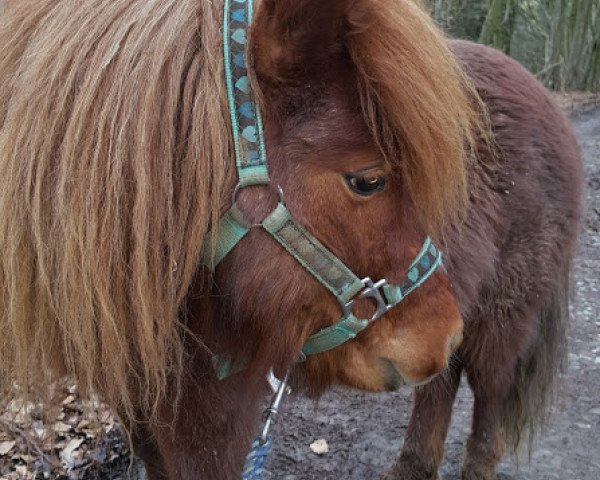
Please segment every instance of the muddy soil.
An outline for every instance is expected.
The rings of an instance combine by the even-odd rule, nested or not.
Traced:
[[[600,106],[584,112],[570,113],[585,159],[586,185],[585,195],[586,211],[574,269],[575,294],[572,309],[569,363],[562,404],[555,409],[550,424],[536,444],[530,462],[525,457],[519,464],[512,458],[506,457],[499,467],[501,480],[600,480]],[[392,465],[399,453],[411,410],[411,392],[408,388],[395,393],[373,394],[336,388],[316,402],[300,397],[288,398],[273,433],[274,452],[267,466],[266,479],[291,480],[377,479]],[[75,480],[141,480],[145,477],[141,463],[132,460],[126,442],[112,416],[101,404],[92,418],[86,419],[82,403],[72,386],[67,386],[59,419],[65,433],[53,443],[32,442],[41,424],[39,418],[7,419],[8,407],[0,408],[0,446],[12,444],[10,452],[0,456],[0,480],[51,478]],[[440,472],[442,480],[458,480],[465,441],[470,427],[472,397],[464,379],[455,404],[452,424],[446,443],[446,456]],[[324,439],[330,448],[326,454],[316,455],[309,446],[317,439]],[[65,467],[64,453],[73,442],[80,446],[70,454],[71,465]]]

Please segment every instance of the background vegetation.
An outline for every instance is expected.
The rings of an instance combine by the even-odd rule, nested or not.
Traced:
[[[575,90],[600,91],[600,0],[427,0],[435,18],[451,36],[470,39],[496,47],[518,60],[537,76],[541,81],[554,90]]]

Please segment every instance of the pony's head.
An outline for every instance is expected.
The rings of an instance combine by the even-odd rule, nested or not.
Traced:
[[[445,43],[424,13],[411,2],[367,1],[262,1],[255,17],[249,49],[264,113],[267,150],[272,183],[282,187],[286,203],[294,217],[360,277],[400,282],[427,235],[438,235],[447,221],[456,217],[464,203],[466,163],[475,119],[469,99],[470,90]],[[351,342],[308,360],[303,371],[305,380],[315,389],[334,382],[375,390],[392,388],[403,382],[419,385],[444,369],[461,338],[462,322],[449,280],[441,269],[400,304]],[[282,357],[271,360],[275,365],[287,365],[309,335],[338,322],[341,308],[335,298],[264,231],[256,230],[240,243],[217,270],[216,283],[233,318],[261,339],[254,347],[267,346]],[[277,195],[263,186],[241,192],[238,204],[254,222],[260,222],[273,206]],[[373,307],[367,301],[355,306],[355,313],[367,319]]]
[[[210,349],[281,367],[291,362],[308,336],[340,319],[338,302],[269,236],[258,228],[250,232],[216,269],[214,276],[199,265],[205,237],[227,207],[236,181],[222,59],[222,2],[164,0],[60,1],[8,2],[0,20],[0,168],[0,378],[44,385],[49,370],[75,373],[82,387],[100,389],[112,404],[133,415],[137,401],[158,402],[185,367],[187,339],[198,338]],[[248,45],[255,89],[261,97],[272,185],[280,185],[292,215],[358,275],[398,282],[428,234],[438,239],[446,223],[458,215],[466,197],[465,170],[477,117],[471,103],[469,86],[442,37],[425,14],[410,0],[262,0],[258,4]],[[314,388],[337,382],[375,390],[394,386],[400,378],[418,384],[444,368],[461,335],[461,318],[447,276],[440,268],[422,286],[353,341],[307,361],[302,371]],[[266,187],[244,189],[237,203],[255,222],[263,219],[278,196]],[[358,301],[354,313],[366,317],[372,306]],[[145,392],[134,400],[132,392]]]

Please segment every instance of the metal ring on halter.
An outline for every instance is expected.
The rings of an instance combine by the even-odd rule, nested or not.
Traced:
[[[238,211],[242,212],[237,206],[237,197],[239,193],[243,188],[247,188],[247,186],[242,187],[239,182],[234,189],[232,195],[232,207],[236,207]],[[283,189],[279,184],[276,188],[278,194],[279,200],[279,204],[285,205]],[[250,224],[250,228],[263,227],[261,222]]]
[[[365,298],[373,300],[375,303],[376,310],[367,322],[371,323],[377,320],[393,307],[393,305],[388,304],[380,290],[388,283],[385,279],[379,281],[375,283],[368,277],[361,280],[365,288],[352,299],[348,302],[341,304],[343,315],[348,316],[352,314],[352,309],[357,298]]]

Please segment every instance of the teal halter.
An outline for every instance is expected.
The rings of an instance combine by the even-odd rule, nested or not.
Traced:
[[[302,349],[303,356],[314,355],[334,348],[354,338],[370,324],[377,320],[428,279],[441,263],[442,255],[428,236],[399,286],[388,284],[386,280],[375,282],[368,278],[360,279],[339,259],[312,235],[295,221],[283,201],[283,195],[279,187],[280,200],[275,209],[257,226],[247,221],[236,203],[237,194],[245,187],[256,185],[269,185],[270,181],[268,173],[265,144],[260,109],[252,91],[247,69],[246,54],[247,30],[253,15],[253,0],[225,0],[224,49],[226,80],[238,176],[238,184],[234,192],[232,206],[222,217],[216,227],[217,242],[214,249],[207,246],[212,235],[208,234],[202,261],[209,268],[214,268],[240,241],[254,227],[261,227],[267,232],[315,278],[337,298],[342,311],[341,319],[334,325],[324,329],[308,338]],[[376,311],[370,319],[359,319],[353,313],[353,304],[359,298],[371,298],[377,305]]]

